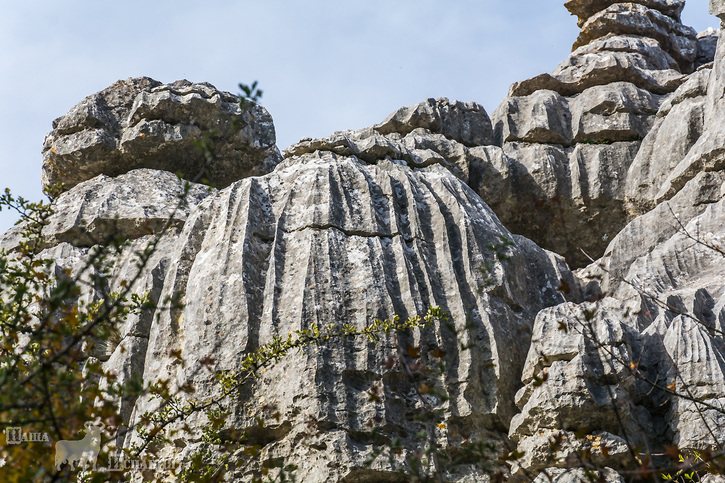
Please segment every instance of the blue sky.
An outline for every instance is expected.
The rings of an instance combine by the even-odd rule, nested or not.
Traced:
[[[220,89],[236,92],[238,83],[258,80],[264,92],[262,102],[274,117],[280,150],[304,136],[322,137],[336,130],[361,128],[377,122],[400,106],[413,104],[431,96],[480,102],[490,114],[504,97],[511,83],[554,69],[566,57],[578,33],[575,19],[563,8],[563,0],[400,0],[216,1],[165,0],[110,2],[94,0],[0,0],[0,189],[10,187],[14,193],[36,201],[42,198],[40,187],[42,142],[53,121],[82,99],[123,78],[145,75],[167,83],[179,79],[210,82]],[[707,13],[707,0],[688,0],[682,21],[699,31],[719,22]],[[0,232],[11,226],[16,217],[0,212]]]

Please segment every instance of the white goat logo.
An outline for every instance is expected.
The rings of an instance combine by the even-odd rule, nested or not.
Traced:
[[[84,467],[89,463],[94,467],[100,450],[101,436],[101,432],[104,427],[103,423],[96,423],[89,421],[84,423],[87,433],[83,439],[79,440],[61,440],[55,443],[55,466],[59,471],[63,463],[68,462],[72,469],[75,462]]]

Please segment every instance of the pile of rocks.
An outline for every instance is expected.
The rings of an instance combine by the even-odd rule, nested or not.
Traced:
[[[511,160],[512,188],[509,197],[489,203],[508,227],[535,240],[543,246],[563,254],[577,267],[589,262],[580,249],[595,258],[602,255],[609,241],[631,219],[625,208],[625,179],[643,141],[659,118],[658,113],[668,94],[676,90],[699,63],[712,62],[706,55],[711,52],[712,34],[699,39],[695,31],[682,25],[679,16],[685,1],[648,0],[626,3],[596,0],[571,0],[565,5],[578,19],[582,30],[571,55],[551,73],[513,84],[507,97],[493,114],[496,141]],[[701,128],[695,121],[690,136],[697,137]],[[680,151],[687,141],[676,139]]]

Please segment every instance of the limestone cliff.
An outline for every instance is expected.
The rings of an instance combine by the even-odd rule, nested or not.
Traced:
[[[685,0],[567,0],[582,29],[570,55],[553,72],[516,83],[490,118],[478,103],[431,99],[397,110],[379,124],[318,139],[304,139],[279,154],[270,114],[257,104],[241,111],[236,98],[209,85],[181,81],[166,85],[147,78],[124,80],[86,99],[54,123],[44,145],[44,183],[65,183],[68,190],[55,201],[55,213],[44,229],[45,256],[72,272],[111,232],[131,239],[132,244],[115,258],[116,283],[133,271],[133,250],[163,231],[157,250],[136,286],[160,305],[154,314],[128,318],[117,344],[98,356],[121,381],[139,377],[147,384],[167,378],[175,388],[194,385],[199,397],[217,392],[214,373],[237,368],[246,354],[278,336],[316,324],[351,324],[360,328],[374,319],[422,314],[430,306],[441,306],[452,321],[409,332],[408,342],[423,352],[443,347],[448,368],[441,383],[445,397],[429,399],[444,414],[438,441],[443,449],[480,440],[524,455],[508,467],[513,474],[575,482],[585,475],[559,470],[585,451],[607,481],[620,481],[634,446],[660,451],[669,445],[717,451],[725,441],[725,273],[725,102],[725,45],[714,31],[698,34],[679,20]],[[269,404],[279,412],[274,423],[255,432],[264,457],[296,463],[299,481],[400,481],[396,471],[415,450],[420,402],[405,371],[387,363],[391,339],[375,344],[349,342],[311,347],[274,365],[233,401],[225,430],[253,427]],[[120,401],[124,425],[132,426],[158,402],[143,398]],[[371,454],[397,438],[403,447],[397,457],[364,464]],[[487,481],[468,461],[447,476],[453,481]],[[197,435],[163,449],[164,454],[190,455],[201,442]],[[193,145],[213,130],[215,151],[205,158]],[[181,210],[176,205],[184,184],[173,172],[193,182]],[[1,238],[4,248],[13,249],[19,237],[15,229]],[[244,482],[254,469],[239,467],[232,477]],[[171,296],[180,296],[183,307],[160,304]],[[668,388],[693,388],[689,399]],[[204,417],[194,417],[188,423],[198,430]],[[711,2],[714,14],[725,11],[718,1]],[[130,445],[135,435],[127,433],[120,443]],[[195,183],[205,178],[214,188]]]

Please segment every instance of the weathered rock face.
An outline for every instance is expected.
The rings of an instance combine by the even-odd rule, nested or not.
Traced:
[[[689,77],[662,105],[650,131],[643,141],[642,145],[627,173],[625,195],[627,207],[632,214],[640,214],[653,208],[658,191],[677,164],[682,160],[702,134],[704,121],[704,101],[710,76],[711,69],[703,68]]]
[[[536,143],[557,144],[567,145],[571,143],[572,131],[571,123],[572,123],[568,102],[556,92],[549,90],[538,90],[534,93],[524,97],[514,97],[507,100],[494,112],[496,140],[499,145],[506,142],[519,141]]]
[[[628,457],[629,449],[624,438],[638,438],[629,444],[644,444],[652,431],[651,418],[645,408],[637,404],[634,378],[621,379],[626,364],[634,359],[633,346],[639,331],[622,324],[617,314],[610,313],[607,309],[590,304],[565,304],[540,311],[537,317],[531,344],[522,376],[523,387],[517,393],[516,402],[521,411],[512,421],[509,434],[526,456],[518,464],[527,471],[537,471],[550,466],[551,447],[547,443],[560,435],[564,436],[562,445],[555,452],[557,460],[564,461],[586,450],[591,451],[593,461],[599,465],[616,466]],[[583,429],[592,436],[585,438],[574,436]],[[603,447],[611,448],[606,455],[602,451]]]
[[[279,335],[317,323],[344,322],[360,327],[375,318],[415,315],[434,303],[446,308],[456,328],[465,332],[464,339],[486,349],[482,351],[459,351],[442,324],[412,335],[411,343],[428,345],[427,341],[440,340],[456,368],[445,385],[451,400],[446,423],[453,427],[479,433],[505,427],[514,413],[512,380],[521,368],[524,354],[511,348],[526,346],[531,318],[537,310],[517,305],[535,298],[539,307],[555,303],[559,297],[555,289],[563,264],[528,241],[510,235],[470,189],[439,164],[418,171],[385,160],[375,164],[320,151],[288,159],[270,175],[234,184],[203,204],[206,227],[199,220],[182,233],[179,253],[194,253],[186,271],[168,275],[164,294],[183,288],[186,307],[178,319],[165,315],[151,333],[143,378],[151,380],[160,376],[213,391],[212,376],[195,362],[209,356],[219,360],[215,370],[234,369],[247,352]],[[269,458],[292,454],[304,481],[330,481],[344,476],[352,468],[361,468],[373,449],[368,421],[373,414],[383,419],[382,427],[397,427],[386,437],[404,437],[418,432],[400,419],[403,414],[416,411],[416,403],[400,392],[401,373],[382,368],[389,354],[372,345],[346,344],[340,347],[311,350],[273,366],[250,391],[250,400],[271,401],[282,415],[279,424],[286,429],[267,449]],[[508,262],[489,274],[483,268],[492,255],[478,247],[499,243],[502,236],[516,240]],[[329,450],[294,450],[294,441],[306,431],[309,417],[331,430],[316,437],[315,445]],[[237,410],[231,428],[251,423],[260,411],[252,407],[250,411]],[[186,370],[175,369],[168,355],[176,349],[189,356]],[[378,384],[382,387],[382,402],[377,405],[366,398],[367,391]],[[314,462],[321,458],[341,462],[344,470],[322,469]],[[533,279],[530,264],[541,265]]]
[[[491,199],[482,188],[486,182],[473,186],[511,229],[565,255],[572,265],[586,264],[587,258],[579,251],[579,247],[592,256],[600,255],[613,235],[626,223],[627,216],[623,209],[626,174],[639,149],[640,143],[654,121],[659,98],[628,84],[592,87],[575,99],[550,110],[558,113],[557,120],[566,120],[568,130],[563,133],[545,130],[547,125],[561,127],[563,123],[547,124],[554,116],[539,116],[533,111],[526,112],[518,107],[529,101],[540,110],[547,105],[536,103],[537,94],[524,98],[513,98],[495,112],[496,132],[510,132],[502,145],[508,167],[497,174],[511,187],[510,191]],[[507,123],[522,126],[529,130],[517,140],[506,127]],[[557,144],[541,142],[554,139],[558,135]],[[514,115],[503,113],[511,108]],[[540,124],[538,129],[531,127]]]
[[[186,208],[172,210],[181,186],[173,174],[144,169],[110,179],[103,175],[76,186],[57,200],[59,211],[47,229],[50,242],[68,241],[81,248],[94,240],[102,220],[112,219],[131,238],[142,213],[172,223],[173,230],[163,238],[164,252],[140,288],[153,288],[159,301],[181,293],[185,308],[160,310],[153,324],[136,323],[124,328],[120,344],[106,356],[108,367],[123,380],[141,376],[148,384],[163,378],[198,387],[197,395],[215,393],[215,378],[197,362],[210,356],[218,361],[214,371],[235,369],[247,353],[277,334],[335,321],[361,327],[375,318],[416,315],[432,304],[445,308],[462,339],[457,341],[443,323],[411,335],[410,343],[430,350],[438,340],[456,368],[444,384],[448,396],[446,425],[476,435],[497,431],[501,440],[514,411],[514,384],[523,365],[531,324],[539,309],[562,301],[556,289],[562,278],[576,285],[564,262],[524,238],[510,234],[470,187],[454,175],[456,164],[448,161],[458,156],[461,164],[486,157],[485,147],[470,148],[418,126],[403,137],[397,132],[385,137],[370,130],[297,145],[271,174],[237,182],[218,192],[193,185]],[[283,416],[274,442],[265,449],[269,456],[292,454],[304,481],[334,481],[359,468],[375,448],[367,421],[376,414],[393,437],[411,438],[418,431],[400,417],[417,409],[406,393],[405,378],[397,369],[383,370],[388,353],[373,345],[347,344],[340,348],[312,349],[269,370],[250,391],[249,400],[272,400]],[[318,437],[313,449],[293,452],[297,438],[307,430],[310,416],[331,429]],[[122,404],[126,425],[133,425],[153,403],[145,400]],[[244,411],[237,407],[229,427],[245,426],[261,415],[259,407]],[[497,262],[489,247],[504,240],[511,240],[506,262]],[[381,384],[384,396],[381,405],[365,399],[368,389]],[[178,367],[171,354],[183,352],[187,365]],[[471,343],[486,350],[460,351],[459,343]],[[436,160],[417,164],[420,149]],[[121,274],[132,271],[121,256],[117,265]],[[337,469],[320,467],[319,459],[337,462]],[[396,129],[409,131],[403,122]]]
[[[64,116],[54,121],[53,131],[46,136],[43,149],[43,187],[62,183],[68,188],[101,174],[116,176],[137,168],[161,169],[177,173],[190,180],[206,180],[210,183],[222,187],[244,177],[267,173],[281,160],[275,144],[275,133],[271,118],[264,108],[252,103],[244,111],[238,106],[239,99],[208,84],[194,84],[184,80],[165,85],[148,77],[121,81],[106,89],[85,99]],[[207,162],[205,154],[196,144],[206,136],[213,142],[214,163]]]
[[[651,191],[660,191],[660,177],[669,177],[672,168],[669,164],[651,161],[664,157],[677,164],[701,135],[703,122],[703,96],[706,90],[716,37],[711,31],[699,36],[679,22],[684,1],[655,0],[621,3],[612,1],[570,0],[565,6],[579,18],[582,30],[571,55],[553,71],[512,85],[509,95],[492,115],[496,142],[510,158],[526,167],[526,175],[512,178],[510,195],[493,200],[480,193],[508,227],[545,247],[564,255],[572,266],[586,265],[589,259],[580,250],[595,258],[601,256],[610,240],[632,217],[654,207]],[[561,168],[551,171],[556,180],[535,171],[549,162],[538,156],[510,156],[513,149],[520,152],[556,152]],[[523,143],[547,146],[522,150],[509,145]],[[522,220],[534,205],[537,209],[531,225]],[[602,171],[602,145],[606,147],[607,169]],[[587,182],[595,180],[594,184],[607,188],[592,190]],[[600,146],[582,151],[583,146]],[[688,77],[695,67],[702,68]]]
[[[594,40],[609,34],[621,34],[639,35],[657,40],[665,51],[675,59],[683,72],[688,73],[692,70],[697,53],[696,33],[692,28],[683,26],[678,19],[674,19],[656,10],[637,3],[615,3],[591,16],[582,26],[582,31],[574,44],[574,48],[587,44]]]
[[[572,405],[558,403],[578,396],[577,408],[603,404],[602,419],[582,416],[580,422],[600,438],[597,450],[568,432],[566,442],[557,448],[562,458],[588,448],[599,465],[622,469],[622,440],[640,437],[648,444],[716,451],[723,440],[722,386],[725,382],[723,369],[725,286],[722,272],[725,205],[725,172],[720,164],[718,136],[722,128],[721,85],[725,72],[721,56],[725,48],[719,43],[715,65],[701,67],[662,103],[655,122],[627,174],[627,203],[633,214],[644,213],[630,221],[609,244],[602,259],[578,273],[586,285],[582,296],[595,300],[605,297],[594,305],[562,305],[541,311],[536,320],[528,360],[543,361],[531,371],[524,370],[522,380],[526,384],[516,397],[523,412],[513,418],[510,436],[530,455],[521,461],[524,470],[546,467],[549,452],[539,438],[568,428],[549,421],[571,421]],[[594,352],[567,350],[572,331],[577,334],[577,344],[592,344],[594,350],[606,349],[610,357],[598,357],[588,364],[576,360]],[[613,428],[607,407],[617,410],[622,423]],[[611,333],[625,334],[625,338],[599,334],[603,320]],[[609,361],[609,366],[598,367],[599,361]],[[606,378],[591,383],[602,374]]]
[[[475,146],[492,144],[491,124],[488,115],[483,107],[475,103],[451,102],[442,97],[441,99],[431,99],[414,106],[404,107],[393,113],[381,123],[375,126],[375,130],[382,134],[398,133],[404,135],[417,128],[423,128],[468,146]]]
[[[112,237],[120,236],[126,239],[135,239],[171,228],[179,228],[183,226],[189,211],[201,202],[212,190],[206,186],[193,184],[186,191],[182,182],[173,173],[147,169],[138,169],[114,178],[102,174],[78,185],[72,190],[61,195],[55,202],[54,212],[42,232],[50,244],[68,242],[76,246],[108,245]]]
[[[719,31],[711,27],[704,31],[699,33],[697,37],[698,46],[697,49],[697,55],[695,67],[698,68],[714,60],[719,35]]]
[[[722,0],[710,0],[709,7],[709,12],[713,15],[717,16],[722,20],[725,15],[725,2]]]
[[[661,202],[669,199],[685,186],[687,182],[703,171],[710,172],[721,171],[725,166],[723,159],[723,141],[725,134],[722,123],[722,119],[725,114],[725,108],[720,101],[725,91],[725,77],[720,74],[725,65],[725,48],[719,43],[714,66],[715,74],[710,76],[707,89],[707,96],[704,105],[703,133],[697,139],[686,155],[671,171],[661,185],[654,202]]]
[[[602,293],[610,296],[596,303],[561,305],[540,311],[535,322],[531,345],[522,376],[523,387],[516,396],[522,412],[513,418],[509,434],[527,455],[518,463],[529,472],[551,466],[552,451],[546,442],[565,436],[554,454],[561,465],[575,454],[591,453],[594,464],[620,469],[625,469],[629,445],[649,445],[716,450],[722,439],[722,386],[724,382],[722,325],[725,321],[721,244],[725,238],[723,177],[699,179],[696,185],[718,187],[708,202],[698,190],[682,191],[672,207],[684,221],[682,226],[662,220],[675,215],[661,211],[662,205],[635,220],[613,240],[606,258],[581,273],[591,284],[584,291],[584,297],[600,298]],[[696,243],[698,230],[709,235]],[[583,427],[590,436],[574,435]],[[595,271],[605,274],[602,280]]]
[[[606,481],[624,481],[632,468],[632,447],[659,454],[668,446],[714,450],[725,440],[725,279],[722,269],[725,241],[725,40],[712,47],[717,35],[706,32],[697,37],[679,22],[684,0],[651,0],[623,3],[607,0],[569,0],[565,6],[579,18],[582,32],[572,54],[554,71],[516,84],[490,119],[481,105],[434,98],[400,109],[375,126],[301,141],[278,155],[270,116],[258,106],[242,113],[233,97],[205,84],[160,84],[147,78],[125,81],[87,99],[57,122],[45,145],[47,181],[64,181],[71,188],[55,201],[56,212],[44,230],[45,257],[54,259],[57,274],[75,273],[112,234],[130,242],[111,258],[115,285],[129,279],[155,303],[179,296],[182,303],[131,316],[119,330],[120,341],[88,352],[121,380],[170,381],[172,389],[193,386],[197,400],[219,393],[214,373],[238,368],[245,355],[276,337],[317,324],[364,326],[373,319],[421,314],[431,305],[441,306],[451,318],[377,344],[348,340],[308,347],[270,367],[230,402],[225,435],[244,427],[265,460],[297,464],[299,481],[401,481],[396,472],[417,449],[422,403],[415,384],[436,386],[424,402],[442,412],[438,445],[454,451],[464,441],[489,443],[524,455],[510,464],[510,472],[544,481],[580,481],[592,475],[575,466],[584,459]],[[446,371],[438,379],[414,380],[388,358],[398,342],[419,349],[425,362],[436,347],[445,352]],[[206,167],[220,190],[178,180],[174,171],[192,179],[205,160],[192,157],[194,141],[211,128],[218,130],[213,161]],[[190,417],[191,436],[161,449],[162,455],[188,457],[200,446],[204,415]],[[128,427],[140,422],[159,402],[143,397],[121,399],[121,417]],[[136,253],[152,240],[159,247],[136,279]],[[368,457],[398,438],[401,452],[365,465]],[[447,476],[450,481],[481,481],[485,476],[463,466]],[[250,480],[256,468],[233,465],[244,457],[232,454],[232,479]],[[19,241],[19,227],[0,238],[0,245],[12,250]],[[138,436],[121,432],[117,442],[128,447]],[[581,249],[598,260],[572,274],[567,265],[583,268],[588,262]],[[270,407],[277,413],[272,424],[260,425]]]

